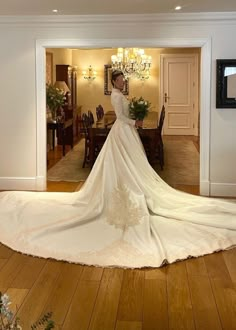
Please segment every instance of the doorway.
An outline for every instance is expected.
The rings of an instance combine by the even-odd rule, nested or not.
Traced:
[[[89,46],[87,40],[37,40],[36,45],[36,78],[37,100],[37,190],[45,190],[46,186],[46,133],[45,126],[46,120],[45,97],[45,62],[46,64],[45,48],[52,48],[56,47],[65,48],[96,48],[94,47],[103,48],[108,47],[112,44],[115,48],[122,44],[126,47],[139,47],[141,43],[143,47],[156,47],[158,48],[163,47],[167,44],[172,48],[185,46],[186,47],[201,47],[202,51],[201,66],[201,121],[201,125],[200,154],[200,193],[204,195],[209,195],[209,148],[210,100],[210,71],[211,67],[210,52],[211,41],[209,39],[195,40],[184,39],[166,40],[145,39],[129,40],[117,40],[117,45],[114,45],[114,40],[96,40],[89,40]],[[201,145],[201,140],[204,140],[204,144]]]

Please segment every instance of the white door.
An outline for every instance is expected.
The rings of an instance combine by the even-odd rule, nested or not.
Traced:
[[[172,54],[164,55],[161,55],[161,69],[160,108],[164,105],[166,110],[163,131],[164,135],[198,135],[198,54]]]

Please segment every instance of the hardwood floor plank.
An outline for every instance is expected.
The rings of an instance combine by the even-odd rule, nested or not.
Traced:
[[[191,298],[190,293],[188,282],[185,262],[180,262],[167,266],[167,286],[168,304],[169,326],[169,330],[190,330],[195,329]]]
[[[234,285],[236,289],[236,248],[235,248],[223,252],[222,254],[226,265],[229,272],[231,278],[234,284]]]
[[[117,321],[115,330],[142,330],[142,322],[123,321]]]
[[[215,253],[214,254],[205,256],[205,260],[208,272],[211,282],[213,292],[217,306],[221,321],[223,329],[231,330],[232,329],[236,329],[236,291],[229,272],[225,262],[225,258],[223,256],[226,251],[223,252]]]
[[[76,189],[78,185],[78,182],[67,182],[61,181],[57,182],[53,181],[47,181],[47,191],[50,192],[74,192]]]
[[[95,330],[114,329],[115,327],[118,307],[122,283],[124,270],[120,269],[104,269],[103,275],[100,286],[97,298],[89,328],[89,330]]]
[[[0,271],[2,267],[3,269],[4,264],[5,265],[7,261],[7,259],[0,259]]]
[[[144,291],[143,318],[143,330],[154,330],[160,328],[163,330],[169,330],[168,321],[168,308],[167,293],[167,289],[166,280],[154,279],[145,280]]]
[[[118,312],[117,319],[120,321],[131,321],[142,322],[143,300],[144,281],[145,271],[141,270],[134,270],[125,270],[124,275],[120,299]]]
[[[56,261],[48,260],[43,270],[40,274],[34,285],[30,291],[26,299],[19,310],[18,315],[20,318],[23,329],[30,329],[31,324],[37,321],[41,315],[48,297],[50,296],[54,287],[55,282],[59,276],[62,265],[62,263]],[[51,312],[49,309],[47,312]]]
[[[28,256],[25,264],[17,275],[17,276],[12,283],[12,287],[22,289],[30,289],[34,284],[40,274],[41,271],[46,264],[47,260],[45,259],[38,258],[36,257]]]
[[[26,297],[29,291],[28,289],[27,289],[9,288],[6,293],[8,295],[11,302],[10,309],[14,314],[15,316],[15,314],[19,309]]]
[[[212,278],[211,280],[212,288],[220,317],[223,330],[224,329],[231,330],[235,330],[236,328],[236,291],[232,281],[228,279],[224,278],[218,278],[220,277],[216,278]]]
[[[84,185],[85,181],[80,181],[77,186],[75,190],[75,191],[79,191],[82,187]]]
[[[197,258],[192,258],[188,259],[185,261],[188,275],[192,275],[207,276],[208,278],[208,274],[207,269],[205,264],[205,260],[204,257],[199,257]]]
[[[153,269],[151,269],[145,270],[145,280],[149,280],[154,279],[162,280],[166,281],[166,268],[164,265],[164,267]]]
[[[71,302],[82,272],[82,266],[68,263],[63,263],[61,267],[61,271],[59,276],[55,281],[52,291],[49,296],[42,313],[42,316],[49,311],[53,311],[53,319],[57,325],[62,325],[64,321]]]
[[[211,254],[205,256],[205,261],[207,268],[208,274],[210,278],[218,278],[225,279],[229,281],[231,281],[231,280],[228,269],[227,269],[224,257],[223,256],[222,252],[220,252]]]
[[[188,280],[190,289],[193,308],[196,329],[207,330],[211,329],[218,330],[222,329],[219,317],[217,308],[212,290],[210,281],[208,276],[202,276],[196,275],[198,276],[188,276]]]
[[[78,326],[80,330],[87,330],[90,322],[94,307],[98,292],[100,284],[100,282],[96,281],[79,281],[79,283],[75,293],[64,323],[62,329],[65,330],[78,330]]]
[[[27,261],[27,256],[19,253],[15,252],[7,261],[1,270],[0,275],[0,287],[9,288],[11,285],[13,281],[17,276],[20,271],[24,266]]]
[[[84,265],[83,270],[81,277],[81,281],[100,281],[102,279],[103,271],[104,269],[100,267],[86,266],[85,267]]]
[[[1,243],[0,244],[0,258],[3,259],[8,259],[13,255],[14,251]]]

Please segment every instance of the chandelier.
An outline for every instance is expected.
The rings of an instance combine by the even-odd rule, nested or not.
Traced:
[[[136,78],[141,80],[145,80],[149,78],[150,74],[150,69],[152,61],[152,57],[145,54],[145,53],[144,49],[136,48],[118,48],[117,54],[111,56],[112,65],[112,69],[115,70],[120,70],[123,72],[126,79],[131,78]]]

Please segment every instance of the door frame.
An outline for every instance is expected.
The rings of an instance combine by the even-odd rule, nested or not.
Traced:
[[[201,95],[200,108],[201,115],[200,122],[200,195],[209,196],[210,190],[209,174],[210,152],[210,111],[211,79],[211,38],[191,38],[160,39],[156,38],[148,39],[139,39],[63,39],[40,39],[36,40],[36,118],[37,122],[36,151],[37,158],[36,165],[36,190],[41,191],[46,190],[47,180],[46,145],[46,97],[45,86],[46,48],[97,48],[118,47],[140,47],[141,44],[143,48],[166,48],[197,47],[201,48],[200,94]]]
[[[193,102],[194,102],[193,115],[193,125],[194,123],[193,134],[194,136],[198,136],[199,131],[197,127],[201,124],[199,122],[198,124],[199,104],[199,71],[198,64],[199,60],[198,53],[178,53],[176,54],[160,54],[160,96],[159,98],[160,102],[159,106],[160,110],[163,104],[164,86],[163,82],[164,80],[164,59],[167,58],[181,58],[184,56],[188,56],[194,59],[194,82],[196,85],[194,89]]]

